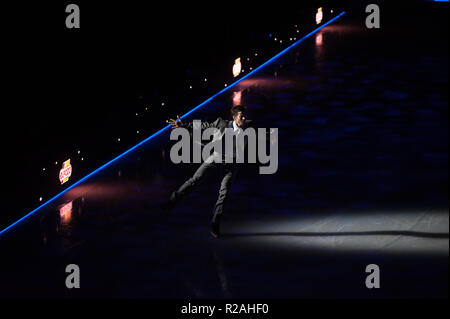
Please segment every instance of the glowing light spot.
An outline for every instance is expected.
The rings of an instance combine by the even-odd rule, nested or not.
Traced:
[[[323,37],[322,33],[317,33],[315,38],[315,42],[316,46],[321,46],[323,43]]]
[[[320,24],[322,22],[323,16],[322,7],[320,7],[317,11],[315,19],[316,19],[316,24]]]
[[[62,206],[59,210],[61,219],[61,223],[66,224],[70,222],[73,205],[72,202],[72,201]]]
[[[59,179],[61,183],[62,184],[63,184],[68,181],[72,173],[72,167],[70,163],[70,159],[67,159],[63,164],[62,168],[59,173]]]
[[[237,92],[233,92],[233,106],[240,105],[241,103],[241,101],[242,91],[235,91]]]
[[[232,72],[235,78],[236,77],[241,73],[241,67],[242,67],[240,58],[236,58],[238,59],[235,59],[235,62],[233,66]]]

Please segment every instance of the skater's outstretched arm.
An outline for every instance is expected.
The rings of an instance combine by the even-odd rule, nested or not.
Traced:
[[[179,127],[184,127],[184,123],[183,123],[178,115],[177,116],[177,120],[172,119],[166,120],[167,121],[165,122],[170,124],[172,129]]]
[[[179,127],[183,127],[188,129],[192,129],[193,127],[193,122],[182,122],[179,116],[177,114],[177,118],[176,120],[172,119],[166,121],[166,123],[169,123],[173,129]],[[212,127],[216,127],[220,120],[220,118],[217,119],[217,120],[211,123],[207,122],[201,122],[201,128],[202,130],[205,129]]]

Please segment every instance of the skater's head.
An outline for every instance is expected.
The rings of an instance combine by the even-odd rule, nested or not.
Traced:
[[[237,105],[231,108],[231,112],[233,119],[237,126],[241,127],[245,127],[247,109],[243,106],[239,105]]]

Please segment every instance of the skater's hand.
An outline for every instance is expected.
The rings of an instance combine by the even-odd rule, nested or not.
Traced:
[[[172,119],[168,120],[165,120],[167,121],[165,122],[170,124],[172,128],[176,128],[182,126],[183,124],[179,116],[177,114],[177,120]]]

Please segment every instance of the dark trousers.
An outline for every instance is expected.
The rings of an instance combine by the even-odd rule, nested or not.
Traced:
[[[192,192],[199,184],[205,180],[208,175],[215,169],[221,169],[223,178],[222,179],[218,198],[214,208],[212,222],[215,223],[219,223],[227,200],[229,195],[232,184],[234,181],[239,167],[235,164],[207,162],[203,162],[191,178],[186,181],[177,191],[173,192],[170,199],[174,204],[176,203],[185,196]]]

